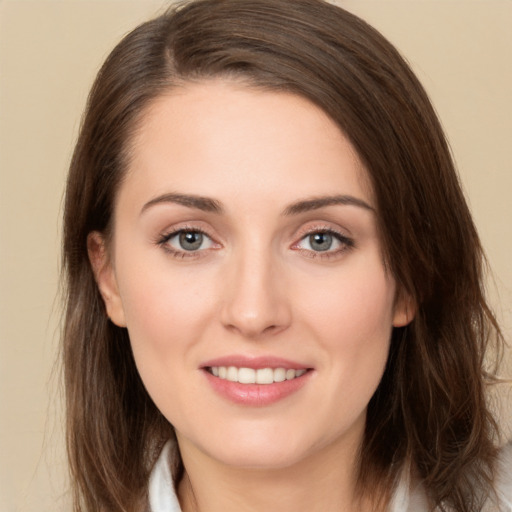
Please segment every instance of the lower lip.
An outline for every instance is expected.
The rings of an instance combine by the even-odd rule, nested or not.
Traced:
[[[308,371],[301,376],[293,379],[271,384],[243,384],[216,377],[206,370],[204,370],[205,376],[214,390],[223,397],[236,404],[257,407],[261,407],[270,405],[286,398],[301,389],[309,379],[312,372]]]

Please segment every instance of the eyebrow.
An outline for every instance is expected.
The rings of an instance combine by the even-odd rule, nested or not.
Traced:
[[[313,197],[314,198],[299,201],[290,205],[284,210],[283,215],[288,216],[295,215],[319,209],[328,206],[337,205],[356,206],[371,211],[375,211],[375,209],[361,199],[348,195],[335,195],[331,196]]]
[[[290,216],[308,212],[334,205],[356,206],[374,212],[374,208],[361,199],[348,195],[335,195],[333,196],[325,196],[302,200],[291,204],[283,212],[283,216]],[[220,202],[214,199],[202,196],[177,193],[167,193],[156,197],[145,203],[141,210],[141,214],[150,208],[158,204],[173,203],[211,213],[222,214],[224,210]]]
[[[160,204],[171,203],[178,204],[183,206],[217,214],[220,214],[224,211],[221,205],[217,200],[210,198],[201,196],[175,193],[167,193],[154,198],[145,203],[141,210],[141,214],[153,206]]]

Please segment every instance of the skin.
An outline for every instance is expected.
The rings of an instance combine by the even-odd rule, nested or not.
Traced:
[[[153,400],[175,429],[187,473],[178,490],[184,511],[279,510],[363,510],[370,505],[355,502],[354,493],[357,451],[362,439],[368,403],[380,381],[388,354],[391,329],[410,322],[408,303],[397,300],[396,284],[384,267],[373,197],[367,174],[350,143],[324,112],[303,98],[286,93],[264,92],[236,83],[217,80],[185,86],[157,99],[146,112],[134,138],[130,166],[117,196],[112,243],[107,249],[101,233],[91,233],[88,241],[92,265],[111,321],[128,329],[138,370]],[[201,368],[206,360],[231,355],[283,357],[310,368],[306,384],[290,396],[264,407],[237,405],[214,391]],[[169,193],[211,198],[222,211],[210,211],[169,200]],[[180,230],[205,232],[200,250],[184,251],[177,236],[168,236]],[[336,196],[355,198],[357,204],[334,204],[305,208],[304,201]],[[335,233],[331,248],[318,252],[309,235],[330,230]],[[290,211],[290,205],[300,202],[304,206]]]

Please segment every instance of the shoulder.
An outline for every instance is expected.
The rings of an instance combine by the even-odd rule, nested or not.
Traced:
[[[501,449],[497,466],[495,486],[498,496],[501,501],[501,509],[505,512],[512,512],[512,441],[511,441]]]
[[[180,512],[179,503],[175,492],[170,464],[173,448],[172,442],[168,442],[164,448],[153,469],[149,484],[149,499],[151,512]],[[391,503],[390,512],[420,512],[428,510],[428,502],[422,484],[412,484],[410,477],[410,468],[406,467],[402,473]],[[512,512],[512,441],[501,449],[497,466],[495,486],[500,501],[499,512]],[[496,511],[495,505],[490,510]]]
[[[181,512],[179,502],[175,491],[171,460],[173,458],[176,447],[173,441],[169,441],[164,447],[160,455],[153,468],[150,478],[148,487],[149,507],[151,512]]]
[[[414,482],[410,476],[410,468],[406,465],[401,474],[390,505],[389,512],[427,512],[429,509],[428,501],[425,490],[421,482]],[[491,500],[485,505],[483,510],[487,512],[512,512],[512,441],[500,449],[496,470],[495,481],[495,488],[497,497],[499,501],[498,507],[495,500]]]

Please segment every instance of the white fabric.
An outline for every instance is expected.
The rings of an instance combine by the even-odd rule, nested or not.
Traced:
[[[169,463],[171,447],[170,440],[164,447],[154,467],[150,477],[149,486],[149,503],[151,512],[182,512],[174,489],[172,476]]]
[[[512,512],[512,442],[511,442],[502,450],[499,463],[498,476],[496,486],[497,486],[498,494],[502,501],[502,509],[507,512]]]
[[[149,503],[151,512],[182,512],[174,488],[169,461],[171,444],[167,442],[151,474],[149,485]],[[405,475],[400,480],[390,505],[390,512],[426,512],[428,508],[426,498],[421,485],[411,489],[407,471]],[[501,504],[498,510],[492,507],[493,512],[512,512],[512,442],[501,451],[498,469],[498,477],[496,483],[498,495],[501,499]]]

